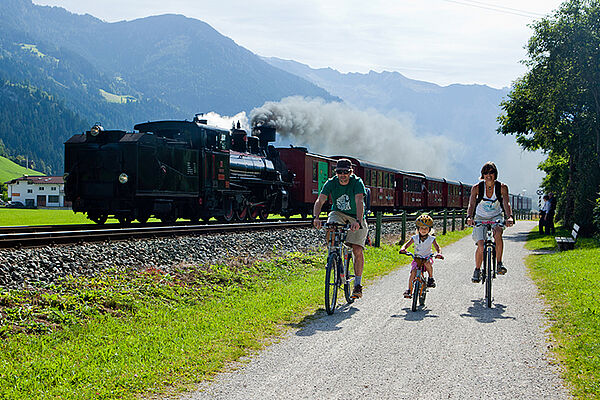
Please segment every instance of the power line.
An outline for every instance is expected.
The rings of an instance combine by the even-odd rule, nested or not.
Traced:
[[[518,9],[500,6],[482,2],[471,0],[441,0],[444,1],[461,5],[484,9],[494,11],[501,13],[515,15],[530,18],[534,18],[543,17],[545,14],[536,13]]]

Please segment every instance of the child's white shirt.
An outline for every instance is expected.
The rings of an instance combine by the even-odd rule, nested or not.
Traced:
[[[435,236],[430,235],[423,241],[420,240],[420,236],[421,235],[417,234],[411,237],[414,243],[415,249],[415,254],[420,257],[426,257],[432,254],[432,245],[435,240]]]

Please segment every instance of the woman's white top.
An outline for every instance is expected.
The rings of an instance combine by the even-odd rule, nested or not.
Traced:
[[[435,240],[435,236],[430,235],[423,241],[420,240],[420,236],[421,235],[417,234],[411,237],[414,243],[415,249],[415,254],[421,257],[427,257],[432,254],[432,245]]]
[[[502,214],[502,208],[500,202],[499,202],[495,192],[495,184],[493,187],[493,192],[491,196],[487,198],[486,193],[487,191],[484,184],[484,194],[482,199],[477,206],[475,212],[476,217],[480,217],[477,219],[486,220],[490,220],[499,216]]]

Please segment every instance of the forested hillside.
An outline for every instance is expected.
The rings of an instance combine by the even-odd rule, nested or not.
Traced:
[[[29,0],[1,0],[0,5],[0,80],[8,97],[3,96],[0,100],[14,108],[16,99],[27,99],[16,114],[6,111],[2,113],[0,136],[10,156],[30,154],[45,173],[53,173],[62,170],[63,139],[99,121],[107,128],[129,130],[138,122],[160,119],[191,119],[195,113],[212,111],[230,115],[262,105],[266,101],[277,101],[284,97],[298,95],[336,100],[324,90],[305,80],[267,64],[257,56],[220,34],[204,22],[179,15],[165,15],[109,24],[89,15],[76,15],[57,7],[36,6]],[[48,122],[42,130],[31,117],[37,114],[44,114]]]
[[[0,141],[4,146],[0,146],[1,154],[14,160],[18,155],[29,159],[31,167],[49,174],[62,174],[63,146],[64,141],[74,133],[89,129],[89,124],[83,120],[76,114],[65,107],[63,103],[47,93],[34,87],[5,81],[0,81]]]

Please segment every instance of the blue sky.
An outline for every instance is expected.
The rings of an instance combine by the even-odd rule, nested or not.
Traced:
[[[109,22],[128,20],[166,13],[175,13],[202,20],[247,49],[260,55],[295,60],[315,68],[330,67],[342,72],[397,71],[410,78],[446,85],[453,83],[484,84],[498,88],[506,86],[527,71],[520,62],[526,55],[524,48],[532,32],[528,25],[558,8],[562,1],[555,0],[372,0],[368,2],[353,0],[255,0],[251,1],[227,0],[213,1],[165,0],[33,0],[35,4],[59,6],[78,14],[87,13]]]

